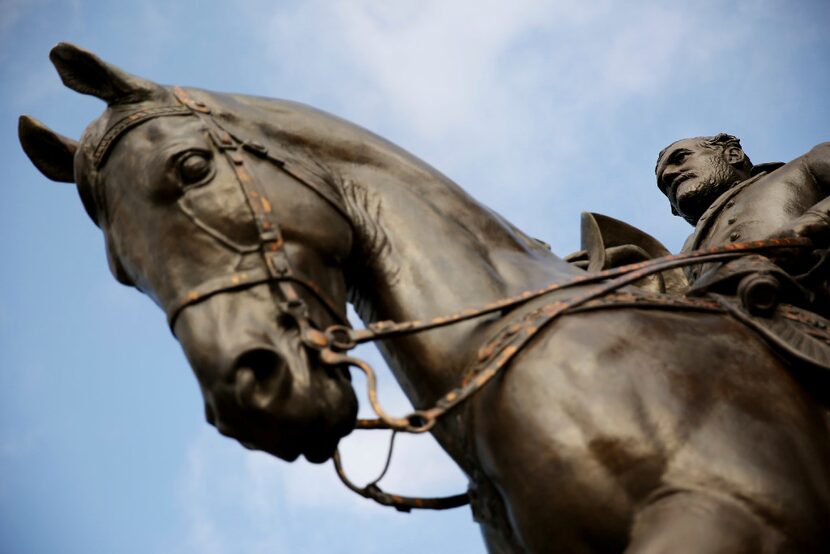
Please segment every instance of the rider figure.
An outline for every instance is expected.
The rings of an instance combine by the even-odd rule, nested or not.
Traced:
[[[810,237],[816,249],[826,249],[830,238],[830,142],[820,144],[805,154],[786,164],[772,163],[753,165],[735,136],[722,133],[715,136],[689,138],[676,141],[660,152],[655,169],[658,187],[668,198],[674,214],[682,217],[696,228],[683,246],[683,252],[739,242],[784,236]],[[815,292],[826,298],[828,294],[827,269]],[[692,266],[686,274],[692,284],[701,276],[701,266]]]

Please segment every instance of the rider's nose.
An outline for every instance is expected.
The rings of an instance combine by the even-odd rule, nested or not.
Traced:
[[[259,347],[245,351],[237,357],[233,365],[234,385],[234,391],[237,401],[241,407],[251,409],[263,409],[267,407],[273,402],[285,398],[290,394],[292,383],[291,373],[283,357],[273,350],[266,347]]]
[[[676,169],[668,170],[668,169],[664,171],[661,177],[663,192],[667,193],[670,187],[674,180],[680,173],[679,169],[675,168]]]

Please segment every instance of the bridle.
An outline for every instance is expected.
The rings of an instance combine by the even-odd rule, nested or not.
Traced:
[[[356,429],[387,429],[396,432],[421,433],[429,431],[446,413],[465,402],[508,366],[512,359],[544,328],[558,317],[604,297],[647,276],[685,265],[727,261],[748,253],[789,248],[809,248],[813,243],[805,238],[785,238],[739,243],[650,260],[613,269],[578,276],[566,281],[499,300],[490,304],[427,320],[399,322],[379,321],[357,330],[351,328],[344,314],[313,281],[301,275],[293,268],[285,251],[285,243],[279,222],[255,174],[248,169],[245,153],[267,160],[313,191],[349,219],[344,207],[323,182],[300,165],[274,155],[259,143],[242,139],[225,129],[216,119],[207,105],[190,97],[184,89],[174,86],[173,93],[179,104],[139,109],[120,119],[106,130],[94,149],[92,157],[95,168],[100,170],[116,141],[129,130],[143,122],[160,117],[196,116],[204,125],[213,144],[227,159],[245,197],[258,233],[259,264],[254,268],[210,278],[182,293],[164,306],[172,330],[177,316],[185,308],[218,293],[241,289],[264,283],[274,283],[282,297],[281,310],[295,319],[303,345],[319,353],[319,360],[325,365],[354,367],[362,371],[367,377],[367,396],[377,419],[358,419]],[[539,307],[500,331],[479,350],[477,358],[459,385],[442,396],[433,406],[417,410],[403,417],[395,417],[385,411],[378,400],[376,373],[367,362],[346,354],[360,344],[421,332],[512,309],[553,293],[578,287],[587,287],[564,299],[556,299]],[[338,475],[347,487],[362,496],[405,512],[414,508],[447,509],[469,504],[468,493],[440,498],[415,498],[389,494],[376,485],[381,477],[364,487],[357,486],[345,476],[339,453],[335,452],[333,459]],[[320,331],[310,320],[308,306],[298,291],[298,285],[309,292],[339,323]],[[664,303],[691,309],[720,311],[717,301],[699,298],[678,298]]]
[[[229,163],[249,207],[258,235],[259,260],[255,267],[209,278],[168,300],[164,306],[170,328],[173,329],[177,317],[183,309],[218,293],[245,288],[264,283],[275,283],[283,299],[281,309],[296,320],[306,343],[310,336],[319,341],[310,322],[307,305],[297,290],[297,284],[310,292],[334,319],[344,326],[348,326],[348,320],[340,308],[312,281],[295,270],[286,255],[284,237],[278,220],[261,184],[249,167],[244,152],[267,160],[319,195],[346,218],[345,209],[320,180],[299,165],[273,155],[261,144],[255,141],[242,140],[221,126],[205,103],[192,99],[184,89],[174,86],[173,93],[179,104],[142,108],[121,118],[106,130],[93,150],[92,159],[96,171],[101,168],[118,139],[135,126],[156,118],[189,116],[198,118],[205,127],[213,144]]]

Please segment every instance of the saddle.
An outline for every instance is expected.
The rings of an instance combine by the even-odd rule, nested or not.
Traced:
[[[581,250],[566,256],[565,260],[589,272],[597,272],[647,260],[668,256],[672,253],[659,241],[647,233],[631,225],[611,217],[596,213],[583,212],[581,216]],[[688,288],[689,282],[682,269],[678,267],[655,274],[637,283],[638,288],[652,292],[680,294]]]
[[[609,295],[586,304],[577,310],[605,309],[618,306],[684,310],[695,309],[728,313],[758,335],[787,363],[795,378],[826,405],[830,407],[830,320],[824,317],[815,294],[803,285],[803,278],[793,276],[764,256],[749,254],[711,268],[691,285],[680,268],[668,270],[636,283],[634,289]],[[624,222],[599,214],[583,213],[581,224],[581,250],[568,256],[566,260],[588,271],[600,271],[631,263],[666,256],[671,254],[661,243],[646,233]],[[826,253],[810,274],[826,273],[829,258]]]

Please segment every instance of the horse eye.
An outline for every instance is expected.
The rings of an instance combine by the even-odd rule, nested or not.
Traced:
[[[179,163],[179,174],[184,184],[192,184],[197,183],[209,175],[211,171],[211,161],[204,153],[196,152],[191,152],[183,156]]]

